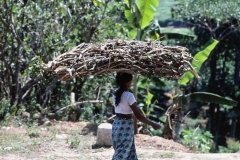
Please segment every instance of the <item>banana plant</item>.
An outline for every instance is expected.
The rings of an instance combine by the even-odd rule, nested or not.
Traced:
[[[185,95],[176,95],[172,97],[173,101],[173,105],[170,107],[168,109],[165,115],[167,116],[167,119],[163,129],[162,136],[167,139],[173,139],[173,123],[174,121],[178,123],[183,123],[184,119],[189,113],[187,113],[184,117],[182,113],[186,111],[186,107],[190,101],[202,102],[219,104],[231,106],[236,106],[238,102],[231,99],[220,96],[216,94],[205,92],[196,92]]]
[[[131,29],[129,33],[129,38],[134,39],[141,40],[145,40],[147,34],[152,40],[159,39],[160,37],[160,27],[157,21],[153,21],[153,18],[157,8],[159,0],[124,0],[127,7],[127,8],[124,13],[129,25]]]
[[[140,107],[140,109],[143,114],[146,118],[149,118],[149,116],[153,110],[153,106],[155,102],[152,104],[151,102],[154,95],[149,92],[147,87],[147,95],[144,100],[145,103],[144,106]],[[144,132],[147,132],[151,134],[148,130],[148,126],[147,124],[143,124],[142,129],[144,134]]]
[[[196,92],[185,95],[176,95],[173,99],[175,104],[176,103],[181,102],[182,105],[188,105],[186,104],[190,101],[205,102],[219,104],[231,106],[235,106],[237,105],[237,101],[227,98],[220,96],[216,94],[205,92]]]
[[[202,65],[209,56],[211,52],[216,46],[216,45],[220,42],[214,39],[212,37],[205,45],[203,50],[197,53],[193,58],[193,60],[191,64],[197,73],[200,69]],[[191,72],[189,71],[187,72],[182,76],[178,82],[181,85],[187,84],[194,76],[195,75]]]
[[[142,37],[142,33],[144,29],[148,27],[153,19],[156,9],[158,5],[159,0],[124,0],[127,9],[126,9],[124,13],[129,25],[131,29],[131,30],[129,33],[129,37],[133,39],[135,38],[137,40],[144,40],[140,37]],[[134,76],[133,81],[133,92],[136,98],[137,96],[137,92],[138,88],[137,85],[138,81],[138,77],[136,76]],[[134,119],[134,133],[137,134],[138,132],[137,124],[137,120],[135,116]],[[154,34],[157,36],[155,37],[160,37],[160,31],[156,31],[156,34],[154,31]],[[148,33],[152,33],[148,31]]]
[[[149,116],[153,108],[152,109],[151,102],[154,95],[152,94],[148,91],[147,90],[147,95],[144,101],[145,101],[146,107],[145,112],[142,106],[140,109],[144,115],[148,118],[149,118]]]
[[[168,139],[172,139],[173,137],[173,128],[172,130],[173,121],[177,121],[178,122],[177,126],[181,126],[179,124],[183,122],[184,119],[182,113],[187,110],[186,109],[185,107],[190,101],[205,102],[220,104],[234,106],[238,103],[236,101],[219,96],[219,95],[206,92],[194,92],[196,93],[192,93],[185,95],[176,95],[172,97],[173,101],[173,103],[171,107],[169,107],[166,113],[167,119],[163,131],[162,136]],[[191,63],[197,73],[200,70],[201,66],[206,59],[207,59],[211,52],[216,46],[218,43],[218,41],[214,39],[210,39],[205,46],[203,50],[197,53],[193,58],[193,59],[192,63]],[[191,72],[186,72],[177,83],[181,85],[186,84],[194,77],[194,74]],[[176,129],[176,132],[178,132],[178,129]],[[178,128],[180,127],[175,127]]]

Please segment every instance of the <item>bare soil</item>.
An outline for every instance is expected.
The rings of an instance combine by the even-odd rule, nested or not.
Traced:
[[[0,131],[0,160],[26,160],[30,159],[37,160],[49,160],[47,159],[56,160],[106,160],[111,159],[113,152],[113,148],[110,146],[96,146],[96,138],[97,126],[98,125],[86,122],[61,122],[46,122],[45,125],[26,127],[28,126],[15,127],[10,125],[8,126],[1,126]],[[240,153],[230,154],[198,154],[193,152],[184,146],[171,140],[167,140],[163,138],[155,136],[152,137],[147,135],[137,134],[135,137],[135,142],[139,160],[155,160],[159,159],[164,160],[176,159],[185,160],[211,160],[240,159]]]

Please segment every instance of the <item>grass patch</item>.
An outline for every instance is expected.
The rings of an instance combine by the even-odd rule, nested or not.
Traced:
[[[6,156],[6,158],[11,157],[16,157],[26,159],[32,159],[37,157],[43,159],[60,159],[63,157],[71,159],[82,157],[79,159],[98,159],[100,158],[95,158],[89,155],[93,145],[96,141],[96,137],[91,134],[87,135],[80,135],[78,130],[81,130],[77,124],[76,127],[70,128],[65,123],[63,127],[59,124],[48,126],[40,126],[36,123],[31,123],[20,125],[15,125],[16,120],[12,124],[8,122],[0,123],[0,154],[2,157]],[[102,152],[105,148],[101,148],[95,151],[98,152]]]
[[[22,153],[27,155],[28,153],[32,151],[36,148],[38,148],[42,141],[42,139],[40,138],[33,139],[27,138],[24,134],[14,133],[8,133],[0,132],[0,155],[5,155],[9,153],[14,154]]]
[[[20,134],[20,136],[17,134],[5,134],[1,132],[0,135],[0,147],[1,145],[0,152],[1,154],[5,154],[9,152],[17,151],[21,151],[22,149],[22,140],[23,142],[22,138],[23,138]]]
[[[161,153],[157,152],[153,154],[152,157],[153,158],[173,158],[175,155],[176,154],[171,152],[165,153]]]
[[[76,130],[72,130],[70,131],[70,135],[67,139],[67,143],[68,143],[70,148],[75,149],[78,151],[81,151],[85,149],[90,149],[92,148],[92,144],[95,142],[95,138],[92,136],[87,136],[79,135],[79,132]],[[88,141],[85,140],[88,139]]]
[[[149,156],[145,156],[149,154],[145,152],[143,153],[138,153],[137,151],[137,157],[140,158],[145,158]]]
[[[99,152],[103,152],[104,150],[104,148],[102,146],[101,148],[95,149],[95,153]]]
[[[75,137],[71,137],[67,139],[67,143],[68,142],[70,148],[78,149],[76,148],[78,148],[81,141],[82,140],[81,137],[77,136],[73,136]]]

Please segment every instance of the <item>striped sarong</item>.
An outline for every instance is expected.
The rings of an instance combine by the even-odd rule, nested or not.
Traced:
[[[112,142],[114,150],[114,154],[112,160],[137,160],[136,149],[135,150],[134,137],[134,123],[133,119],[125,119],[116,117],[112,126]]]

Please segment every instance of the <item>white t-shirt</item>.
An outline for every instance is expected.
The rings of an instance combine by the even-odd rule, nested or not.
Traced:
[[[136,100],[134,96],[131,92],[127,91],[124,91],[121,96],[120,102],[117,107],[115,104],[116,97],[113,93],[113,104],[115,109],[115,113],[126,114],[132,114],[133,112],[131,108],[130,107],[132,104],[136,102]]]

